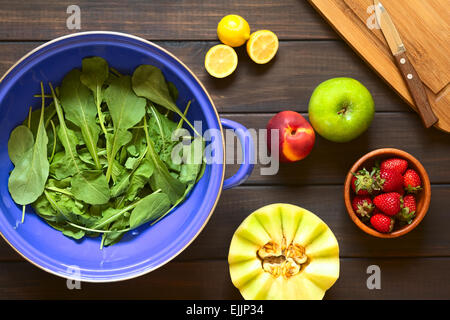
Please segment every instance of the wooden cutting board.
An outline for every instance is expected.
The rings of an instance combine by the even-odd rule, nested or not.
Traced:
[[[389,13],[397,28],[405,45],[409,59],[416,69],[426,88],[428,98],[433,109],[439,120],[435,127],[450,133],[450,38],[449,34],[450,26],[450,0],[409,0],[405,1],[393,0],[381,0],[383,4]],[[377,27],[375,13],[372,0],[308,0],[315,8],[368,64],[416,111],[416,108],[382,33]]]

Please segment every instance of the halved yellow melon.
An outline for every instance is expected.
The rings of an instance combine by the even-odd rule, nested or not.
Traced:
[[[253,300],[270,299],[318,300],[322,299],[326,291],[335,283],[339,276],[339,248],[335,236],[329,228],[321,219],[311,212],[300,207],[288,204],[273,204],[261,208],[249,215],[240,225],[233,236],[230,246],[228,260],[231,278],[234,285],[238,288],[245,299]]]

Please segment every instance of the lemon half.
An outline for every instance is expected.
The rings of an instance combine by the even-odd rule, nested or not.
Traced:
[[[207,53],[205,57],[205,67],[208,73],[212,76],[219,78],[223,78],[233,73],[237,66],[238,62],[238,58],[236,53],[234,49],[228,45],[218,44],[220,45],[213,46]]]
[[[278,38],[274,32],[267,30],[260,30],[251,34],[250,38],[247,43],[247,52],[251,59],[255,62],[259,64],[264,64],[270,62],[276,54],[278,50],[279,44]]]

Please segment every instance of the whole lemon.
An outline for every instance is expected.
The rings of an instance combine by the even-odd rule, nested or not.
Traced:
[[[217,29],[217,33],[219,38],[221,42],[232,47],[238,47],[242,45],[249,39],[250,35],[250,29],[249,25],[245,19],[238,15],[231,14],[226,16],[222,18],[218,25]]]

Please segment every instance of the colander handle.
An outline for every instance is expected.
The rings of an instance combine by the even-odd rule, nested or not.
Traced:
[[[223,186],[223,190],[228,189],[239,185],[246,181],[251,174],[254,167],[255,159],[255,151],[253,138],[248,129],[239,123],[228,119],[221,118],[221,123],[224,128],[229,129],[233,129],[235,134],[238,138],[241,144],[242,148],[243,161],[237,172],[233,176],[225,179]]]

